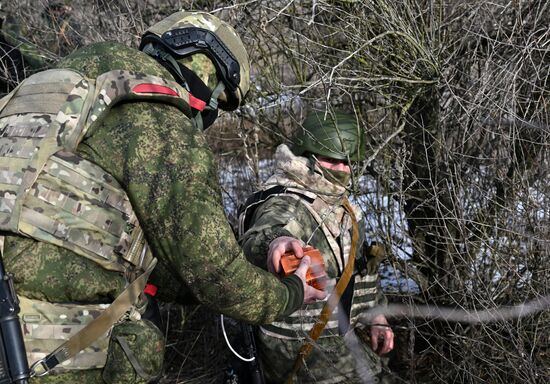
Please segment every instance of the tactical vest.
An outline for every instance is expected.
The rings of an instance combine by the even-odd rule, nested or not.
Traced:
[[[101,122],[113,106],[126,101],[151,101],[171,104],[191,118],[191,107],[198,109],[204,108],[204,102],[196,99],[175,82],[140,73],[118,70],[107,72],[94,79],[89,79],[72,70],[54,69],[35,74],[26,79],[12,92],[0,100],[0,230],[14,233],[69,249],[79,255],[92,260],[106,269],[123,273],[130,287],[137,280],[143,286],[156,261],[145,241],[142,230],[126,193],[112,176],[97,165],[76,155],[76,148],[88,132]],[[142,291],[143,287],[132,286],[132,290]],[[133,305],[136,299],[131,293]]]
[[[250,221],[256,208],[264,202],[273,197],[283,197],[298,201],[305,207],[315,220],[328,243],[333,255],[323,255],[326,263],[328,257],[333,257],[338,263],[338,277],[342,273],[349,256],[351,245],[351,218],[346,214],[340,224],[325,219],[328,211],[335,209],[314,193],[291,187],[276,186],[256,193],[245,203],[239,215],[239,234],[242,235],[251,225]],[[340,335],[339,326],[340,319],[343,315],[352,323],[357,320],[360,314],[376,305],[377,291],[377,272],[365,273],[355,273],[350,282],[351,287],[350,312],[342,314],[340,305],[336,308],[320,337],[322,338]],[[303,339],[319,318],[327,299],[304,306],[281,321],[277,321],[260,327],[261,331],[268,335],[279,338],[292,339]],[[337,276],[330,276],[326,289],[330,296],[337,282]],[[360,212],[356,210],[356,215],[359,221],[361,216]],[[337,255],[345,255],[343,260]]]

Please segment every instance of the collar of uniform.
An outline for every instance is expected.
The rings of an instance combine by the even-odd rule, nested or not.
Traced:
[[[309,158],[294,155],[287,145],[281,143],[278,147],[275,153],[275,172],[266,182],[264,186],[281,185],[314,193],[330,204],[340,203],[343,197],[347,196],[347,191],[345,187],[331,182],[324,177],[323,173],[318,164],[316,163],[312,169]]]

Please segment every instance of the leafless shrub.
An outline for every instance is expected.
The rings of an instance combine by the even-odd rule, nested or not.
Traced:
[[[549,122],[550,4],[538,0],[448,1],[441,0],[367,1],[341,0],[268,1],[63,1],[6,1],[0,10],[24,21],[21,33],[55,58],[93,41],[116,40],[134,46],[146,26],[179,8],[209,10],[235,25],[247,47],[253,64],[253,84],[248,105],[233,115],[225,115],[207,132],[222,166],[243,172],[222,179],[231,214],[248,192],[264,178],[273,146],[289,138],[310,107],[340,108],[355,114],[368,133],[368,158],[360,170],[369,180],[359,185],[370,237],[383,242],[391,253],[387,263],[418,283],[418,294],[394,289],[391,297],[412,307],[425,303],[476,311],[518,304],[548,295],[550,251]],[[550,380],[548,312],[542,312],[513,320],[478,324],[414,318],[395,318],[400,343],[392,364],[404,379],[411,382],[506,383],[519,382],[542,383]],[[18,56],[0,48],[2,57],[1,78],[9,80],[8,89],[33,69],[18,64]]]

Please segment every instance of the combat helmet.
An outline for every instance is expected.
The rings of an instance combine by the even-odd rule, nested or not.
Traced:
[[[233,28],[223,21],[214,16],[204,12],[189,12],[181,11],[173,14],[149,28],[142,37],[139,49],[165,62],[172,73],[176,72],[185,81],[189,81],[189,72],[184,77],[180,72],[182,68],[177,64],[176,60],[196,54],[201,53],[207,56],[215,66],[218,85],[212,93],[210,103],[212,108],[218,108],[218,96],[225,91],[225,100],[219,99],[219,108],[230,111],[236,109],[242,102],[250,87],[250,65],[246,50],[241,40]]]
[[[364,159],[365,153],[365,142],[364,131],[358,125],[355,117],[347,113],[339,112],[327,113],[325,118],[325,112],[312,111],[306,118],[294,139],[293,151],[296,155],[300,156],[306,153],[310,153],[338,160],[355,161],[360,161]]]

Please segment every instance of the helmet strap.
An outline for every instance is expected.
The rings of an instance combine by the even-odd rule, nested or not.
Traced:
[[[208,103],[205,109],[201,112],[192,109],[194,124],[199,130],[207,129],[216,119],[218,115],[218,96],[225,90],[225,85],[220,80],[212,92],[197,75],[192,70],[181,64],[170,54],[165,51],[160,47],[155,47],[151,42],[143,48],[143,52],[153,57],[170,72],[177,82],[190,92],[193,96]]]
[[[189,91],[189,88],[186,80],[181,71],[180,66],[174,58],[174,57],[159,47],[155,47],[152,43],[149,43],[144,46],[142,50],[145,53],[154,58],[159,62],[175,77],[177,81]]]

